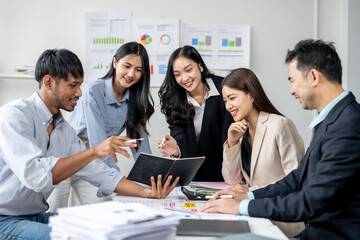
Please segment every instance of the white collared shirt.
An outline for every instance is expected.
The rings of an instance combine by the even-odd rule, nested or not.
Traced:
[[[204,111],[205,111],[206,101],[209,97],[220,95],[220,94],[217,89],[211,78],[208,78],[207,81],[208,84],[210,89],[206,92],[205,96],[201,105],[187,92],[187,98],[188,102],[192,104],[194,107],[195,111],[195,115],[193,121],[194,122],[195,134],[198,142],[200,135],[202,126]]]

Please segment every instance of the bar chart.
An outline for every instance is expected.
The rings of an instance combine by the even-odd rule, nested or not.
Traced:
[[[114,37],[101,37],[103,38],[99,37],[101,38],[93,38],[92,43],[95,44],[124,44],[125,42],[126,41],[122,38]]]

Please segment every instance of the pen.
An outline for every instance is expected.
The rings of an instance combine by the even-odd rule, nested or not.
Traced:
[[[161,148],[163,144],[166,140],[166,138],[164,137],[159,145],[159,150]]]
[[[184,212],[182,213],[192,214],[190,213],[194,214],[194,213],[187,210],[175,208],[165,207],[162,208],[164,209],[173,211]]]
[[[220,195],[219,198],[227,198],[232,199],[233,197],[233,195]],[[213,198],[214,195],[206,195],[205,197],[206,199],[210,199]]]
[[[140,143],[143,139],[144,141],[144,138],[140,138],[138,139],[133,139],[125,141],[128,143]]]

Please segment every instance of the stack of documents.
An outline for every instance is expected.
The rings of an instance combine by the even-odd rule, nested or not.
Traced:
[[[49,224],[52,228],[51,235],[51,239],[64,239],[68,238],[72,240],[85,239],[94,239],[98,240],[113,239],[130,239],[134,240],[163,239],[174,239],[176,234],[176,227],[179,223],[179,218],[170,213],[158,211],[137,203],[123,203],[112,201],[95,204],[58,209],[59,214],[50,218]]]

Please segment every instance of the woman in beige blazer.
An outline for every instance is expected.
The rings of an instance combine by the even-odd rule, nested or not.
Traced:
[[[244,68],[240,68],[232,71],[222,82],[222,92],[227,111],[229,111],[235,122],[231,124],[228,130],[228,138],[224,144],[222,171],[223,176],[226,182],[232,185],[237,185],[234,188],[241,191],[245,191],[257,189],[280,180],[294,169],[298,167],[300,161],[304,154],[304,143],[293,122],[285,117],[275,108],[267,97],[257,77],[251,70]],[[290,237],[295,235],[305,228],[303,223],[285,223],[275,223]],[[249,189],[236,184],[245,182]]]
[[[229,148],[229,138],[224,144],[222,171],[223,176],[226,182],[232,185],[238,184],[244,179],[250,190],[251,191],[275,182],[281,179],[298,167],[300,159],[304,156],[304,146],[303,141],[292,121],[280,115],[262,111],[258,112],[254,109],[255,119],[249,119],[249,123],[248,127],[244,127],[244,131],[248,131],[247,139],[250,146],[251,146],[250,175],[244,170],[242,162],[242,146],[244,138],[237,139],[232,138],[233,142],[238,142]],[[230,126],[229,131],[233,132],[236,126]],[[234,134],[230,133],[228,135],[230,139]],[[236,122],[234,125],[240,125]]]

